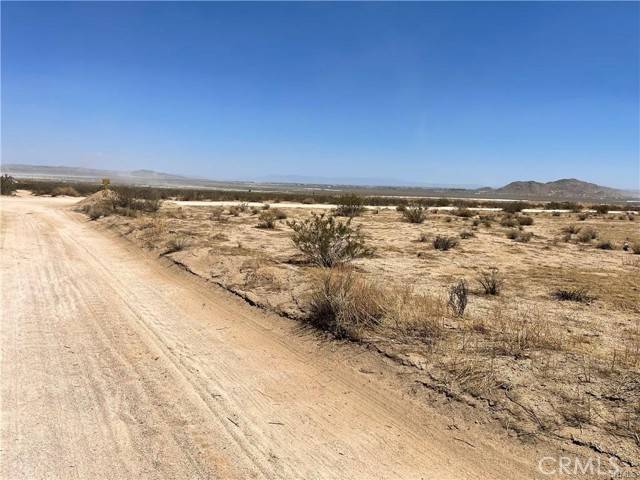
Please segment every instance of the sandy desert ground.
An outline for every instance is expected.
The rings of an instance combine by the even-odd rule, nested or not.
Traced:
[[[334,340],[306,326],[307,299],[320,269],[308,264],[290,241],[290,230],[281,219],[274,230],[256,228],[258,214],[247,211],[235,216],[210,206],[181,206],[166,202],[158,212],[131,217],[113,215],[94,222],[71,210],[76,199],[21,196],[1,199],[2,227],[2,478],[539,478],[539,458],[564,454],[614,459],[625,472],[637,472],[640,465],[639,255],[561,239],[566,224],[589,225],[619,246],[625,238],[637,238],[639,222],[616,216],[593,216],[582,222],[572,214],[534,214],[533,237],[527,244],[509,240],[496,218],[489,227],[444,212],[430,213],[424,225],[409,224],[393,210],[370,211],[353,221],[362,226],[375,255],[352,262],[356,272],[397,298],[419,300],[434,322],[430,331],[407,324],[386,325],[363,333],[357,342]],[[468,310],[461,319],[450,314],[444,302],[449,284],[465,277],[472,291]],[[475,279],[479,270],[496,266],[506,281],[501,296],[482,295]],[[549,297],[554,287],[585,287],[594,300],[588,303],[560,302]],[[458,236],[464,229],[474,234],[449,251],[433,250],[429,240],[436,234]],[[305,218],[310,209],[287,209],[288,218]]]

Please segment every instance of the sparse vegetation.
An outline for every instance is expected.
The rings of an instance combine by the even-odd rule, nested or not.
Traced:
[[[347,194],[349,195],[344,195],[338,198],[336,209],[334,211],[334,215],[339,216],[351,217],[355,217],[361,215],[364,210],[364,202],[363,198],[355,194]]]
[[[5,174],[0,177],[0,195],[11,195],[18,187],[18,183],[13,177],[8,175],[9,174]]]
[[[596,229],[586,226],[588,227],[581,228],[577,235],[577,240],[582,243],[587,243],[597,238],[598,235]]]
[[[521,215],[517,217],[517,221],[519,225],[524,226],[528,226],[533,225],[534,221],[533,217]]]
[[[450,237],[441,235],[437,235],[432,241],[433,248],[437,250],[446,251],[454,247],[458,244],[458,240],[454,237]]]
[[[468,239],[474,237],[475,237],[475,235],[472,231],[468,230],[462,230],[459,235],[461,239]]]
[[[276,223],[278,219],[278,217],[275,210],[264,210],[259,216],[259,221],[256,228],[269,229],[273,229],[276,227]]]
[[[332,216],[319,215],[314,213],[310,219],[288,222],[288,226],[293,230],[292,241],[313,263],[323,267],[330,267],[363,256],[371,255],[373,251],[366,244],[360,227],[351,227],[351,218],[344,222],[338,221]]]
[[[76,197],[80,196],[79,192],[72,187],[70,186],[60,186],[54,188],[51,193],[51,196],[55,197],[58,196],[67,196]]]
[[[166,255],[180,251],[184,250],[188,246],[189,242],[186,238],[181,236],[176,236],[178,237],[171,238],[167,244],[165,249],[162,255]]]
[[[601,240],[596,244],[596,248],[604,250],[612,250],[615,248],[614,247],[613,243],[609,240]]]
[[[552,291],[551,293],[551,297],[557,300],[564,301],[571,301],[583,303],[590,303],[593,299],[586,289],[582,288],[560,288]]]
[[[358,339],[364,331],[379,325],[382,321],[385,312],[382,302],[383,298],[382,291],[371,282],[349,268],[328,269],[320,274],[312,294],[310,304],[310,321],[320,329],[328,331],[341,338]]]
[[[504,284],[504,279],[497,268],[498,267],[492,267],[488,269],[480,272],[478,276],[478,280],[485,294],[490,295],[499,295],[500,292]]]
[[[424,208],[420,205],[409,205],[402,210],[402,214],[405,220],[411,223],[419,224],[423,223],[426,218],[426,212]]]
[[[533,236],[533,233],[524,231],[517,229],[511,229],[506,232],[506,237],[517,242],[522,243],[526,243],[530,241]]]

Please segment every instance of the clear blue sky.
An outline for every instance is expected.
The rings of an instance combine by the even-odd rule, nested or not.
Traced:
[[[157,3],[2,3],[2,162],[87,166],[129,170],[141,168],[226,179],[241,179],[283,174],[331,177],[372,177],[436,183],[499,185],[517,179],[549,180],[571,176],[611,186],[639,187],[639,3]]]

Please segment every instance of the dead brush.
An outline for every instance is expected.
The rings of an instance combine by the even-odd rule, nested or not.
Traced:
[[[180,251],[184,250],[189,245],[189,241],[184,237],[178,236],[169,240],[162,254],[160,255],[166,255]]]
[[[563,343],[564,333],[556,324],[548,319],[548,315],[543,314],[540,310],[530,307],[521,307],[509,305],[510,309],[507,313],[501,305],[494,308],[492,313],[494,326],[493,337],[498,352],[516,357],[521,357],[527,352],[533,350],[560,350]]]
[[[550,294],[552,298],[561,301],[570,301],[588,304],[592,302],[595,298],[588,293],[588,291],[584,288],[560,288],[553,290]]]
[[[354,340],[360,339],[365,332],[377,327],[382,323],[385,313],[383,301],[384,297],[382,290],[362,275],[355,272],[350,267],[328,269],[320,273],[315,281],[309,305],[310,311],[308,321],[318,328],[330,332],[339,338],[346,338]]]
[[[491,267],[488,269],[480,272],[478,276],[478,280],[483,290],[486,295],[499,295],[500,292],[504,284],[504,279],[500,273],[497,267]]]
[[[443,321],[446,315],[446,305],[442,299],[425,294],[417,294],[408,286],[399,286],[385,291],[385,316],[384,323],[395,332],[401,335],[431,340],[440,337],[443,333]]]
[[[438,234],[432,241],[433,248],[437,250],[445,251],[449,250],[454,247],[458,244],[458,240],[454,237],[443,236]]]

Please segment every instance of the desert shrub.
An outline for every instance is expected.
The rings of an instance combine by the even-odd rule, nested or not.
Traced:
[[[582,228],[575,225],[571,224],[564,227],[563,226],[562,232],[570,235],[575,234],[577,234],[580,230],[580,228]]]
[[[429,237],[428,234],[425,233],[421,233],[419,236],[417,241],[423,243],[424,243],[429,241]]]
[[[270,209],[270,205],[269,203],[265,203],[262,205],[262,209],[265,210],[266,210]]]
[[[504,283],[504,280],[498,269],[496,267],[492,267],[479,273],[478,280],[480,284],[483,289],[485,294],[490,295],[499,295]]]
[[[551,201],[544,205],[544,208],[548,210],[569,210],[573,212],[579,212],[580,208],[580,205],[574,202],[567,201],[559,202],[555,201]]]
[[[452,213],[456,216],[463,218],[470,218],[474,216],[474,213],[470,210],[466,208],[462,207],[457,209]]]
[[[458,240],[454,237],[443,236],[438,234],[432,241],[433,248],[442,251],[446,251],[454,247],[458,244]]]
[[[374,328],[382,322],[384,315],[383,296],[382,291],[369,281],[349,268],[334,268],[322,272],[312,289],[309,320],[312,324],[321,329],[328,331],[341,338],[358,339],[365,330]]]
[[[475,235],[472,231],[468,230],[462,230],[459,235],[461,239],[468,239],[474,237],[475,237]]]
[[[224,210],[222,207],[216,206],[211,208],[210,213],[210,219],[216,221],[221,221],[223,218]]]
[[[509,213],[515,213],[520,212],[525,208],[528,206],[526,202],[510,202],[506,203],[502,203],[501,205],[504,212]]]
[[[453,219],[451,218],[453,217],[448,216],[444,218],[444,222],[447,223],[451,223]]]
[[[420,205],[410,205],[405,208],[402,212],[403,217],[407,222],[418,224],[423,223],[426,218],[426,212],[424,208]]]
[[[533,233],[520,230],[516,229],[509,229],[505,234],[507,238],[521,243],[526,243],[530,241],[533,237]]]
[[[601,240],[596,244],[596,248],[606,250],[610,250],[614,249],[614,247],[613,243],[609,240]]]
[[[300,203],[309,205],[312,204],[316,203],[316,201],[315,199],[310,197],[307,197],[300,200]]]
[[[287,215],[285,211],[281,209],[275,208],[271,210],[277,220],[282,220],[287,218]]]
[[[584,221],[589,217],[588,213],[579,213],[577,216],[578,220],[580,221]]]
[[[402,199],[398,201],[398,205],[396,207],[396,211],[400,212],[404,212],[406,210],[408,203],[406,200]]]
[[[487,215],[489,216],[480,216],[479,218],[481,222],[484,227],[489,228],[491,227],[493,221],[495,220],[493,216]]]
[[[633,253],[636,254],[640,254],[640,241],[633,241],[632,243],[631,241],[630,247]]]
[[[586,243],[590,242],[592,240],[597,238],[597,232],[594,228],[590,227],[585,227],[581,229],[577,235],[577,238],[579,242]]]
[[[111,202],[100,202],[86,207],[85,212],[90,219],[94,221],[102,217],[106,217],[113,213],[114,208]]]
[[[552,216],[555,217],[560,217],[561,215],[561,213],[556,211],[554,211],[553,213],[552,211]]]
[[[169,240],[162,255],[166,255],[172,253],[184,250],[189,244],[188,240],[184,237],[178,236],[180,237],[175,237]]]
[[[373,250],[367,247],[360,227],[351,227],[351,218],[344,222],[338,221],[332,216],[312,213],[311,218],[301,221],[287,222],[288,226],[293,230],[292,241],[313,263],[323,267],[330,267],[350,260],[355,258],[372,254]]]
[[[67,196],[76,197],[80,196],[79,192],[72,187],[70,186],[58,186],[53,189],[50,195],[54,197],[59,196]]]
[[[239,205],[233,205],[228,208],[228,213],[233,216],[239,216],[242,211],[242,210]]]
[[[596,211],[596,213],[600,214],[604,214],[608,213],[610,208],[609,205],[604,204],[600,204],[598,205],[593,205],[591,208]]]
[[[459,317],[463,316],[465,310],[468,302],[468,290],[467,285],[464,279],[461,279],[455,284],[449,287],[448,294],[448,304],[454,315]]]
[[[276,225],[278,218],[274,210],[265,210],[260,213],[259,217],[259,221],[256,228],[269,229],[274,229]]]
[[[536,349],[558,350],[562,347],[564,334],[554,323],[549,321],[548,314],[544,313],[537,309],[515,306],[505,311],[499,304],[492,313],[493,322],[496,326],[497,330],[496,334],[497,350],[505,354],[519,357],[529,350]]]
[[[627,215],[628,220],[631,221],[635,221],[636,215],[637,214],[631,214],[631,213]]]
[[[250,207],[250,211],[249,209],[251,215],[256,215],[262,211],[262,209],[254,206]]]
[[[533,217],[527,216],[518,216],[517,219],[518,224],[522,226],[528,226],[533,225],[534,221]]]
[[[512,228],[519,226],[519,223],[517,219],[514,215],[510,214],[504,214],[500,220],[500,226]]]
[[[7,174],[5,174],[0,177],[0,195],[10,195],[17,189],[18,183],[15,178]]]
[[[551,297],[557,300],[564,301],[571,301],[583,303],[589,303],[594,299],[589,294],[587,290],[583,288],[579,288],[569,289],[558,288],[551,292]]]
[[[353,217],[361,215],[364,210],[364,200],[359,195],[353,194],[349,194],[339,197],[338,200],[337,205],[334,211],[334,215],[338,216]]]
[[[119,208],[137,210],[147,212],[155,212],[159,210],[161,202],[159,193],[154,189],[150,189],[130,187],[124,187],[120,186],[113,189],[116,194],[114,206]]]

